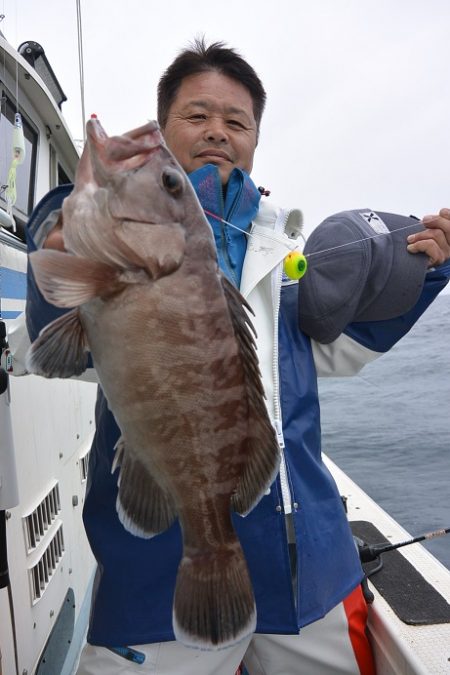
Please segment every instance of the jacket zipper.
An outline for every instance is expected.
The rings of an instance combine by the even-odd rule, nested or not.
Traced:
[[[237,285],[237,279],[231,264],[225,234],[225,224],[221,223],[221,252],[222,258],[230,276],[233,281],[235,286]]]
[[[222,257],[228,269],[230,276],[233,280],[235,285],[237,286],[237,280],[236,275],[232,266],[225,235],[226,227],[225,223],[221,223],[221,249]],[[231,221],[235,212],[241,196],[243,188],[242,180],[238,191],[228,212],[229,213],[225,213],[225,203],[221,192],[221,198],[222,212],[226,221]]]
[[[281,299],[282,269],[282,264],[279,264],[273,273],[272,280],[272,289],[274,305],[273,359],[272,364],[274,417],[274,425],[280,450],[280,473],[279,471],[282,498],[285,515],[292,512],[292,501],[284,450],[285,445],[283,432],[279,385],[278,338],[279,314]],[[282,209],[281,215],[276,224],[276,230],[284,232],[290,212]]]

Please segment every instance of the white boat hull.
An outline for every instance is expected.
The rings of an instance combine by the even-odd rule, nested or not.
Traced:
[[[376,598],[369,608],[369,629],[379,675],[425,675],[450,674],[450,623],[427,625],[409,625],[401,621],[383,597],[369,579],[369,587]],[[404,541],[412,536],[405,530],[382,509],[327,457],[326,462],[337,483],[341,494],[347,498],[348,517],[350,521],[369,521],[392,543]],[[415,544],[398,550],[423,577],[450,604],[450,571],[445,567],[420,544]],[[386,552],[384,558],[390,555]]]

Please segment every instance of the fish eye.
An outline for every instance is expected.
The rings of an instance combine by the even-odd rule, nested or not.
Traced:
[[[182,191],[184,184],[183,179],[181,175],[177,170],[173,169],[165,169],[162,175],[162,182],[164,187],[170,194],[174,196],[178,196]]]

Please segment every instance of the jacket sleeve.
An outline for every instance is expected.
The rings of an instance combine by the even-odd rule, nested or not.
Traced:
[[[348,376],[356,374],[363,366],[390,350],[413,326],[440,292],[447,284],[450,277],[450,261],[427,273],[421,294],[413,308],[403,315],[392,319],[376,321],[361,321],[350,323],[336,340],[328,344],[320,343],[311,339],[313,354],[318,376]]]

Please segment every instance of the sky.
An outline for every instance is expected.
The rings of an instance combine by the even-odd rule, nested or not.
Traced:
[[[99,0],[81,0],[86,115],[96,112],[108,134],[122,133],[156,117],[156,89],[158,78],[180,49],[201,34],[209,41],[221,40],[240,51],[262,78],[268,97],[252,176],[256,184],[270,189],[274,204],[302,209],[307,234],[328,215],[350,208],[365,208],[422,216],[450,205],[450,1],[444,0],[249,0],[205,1]],[[41,44],[68,99],[61,108],[75,139],[83,138],[78,57],[76,0],[0,0],[1,29],[13,47],[31,39]]]

